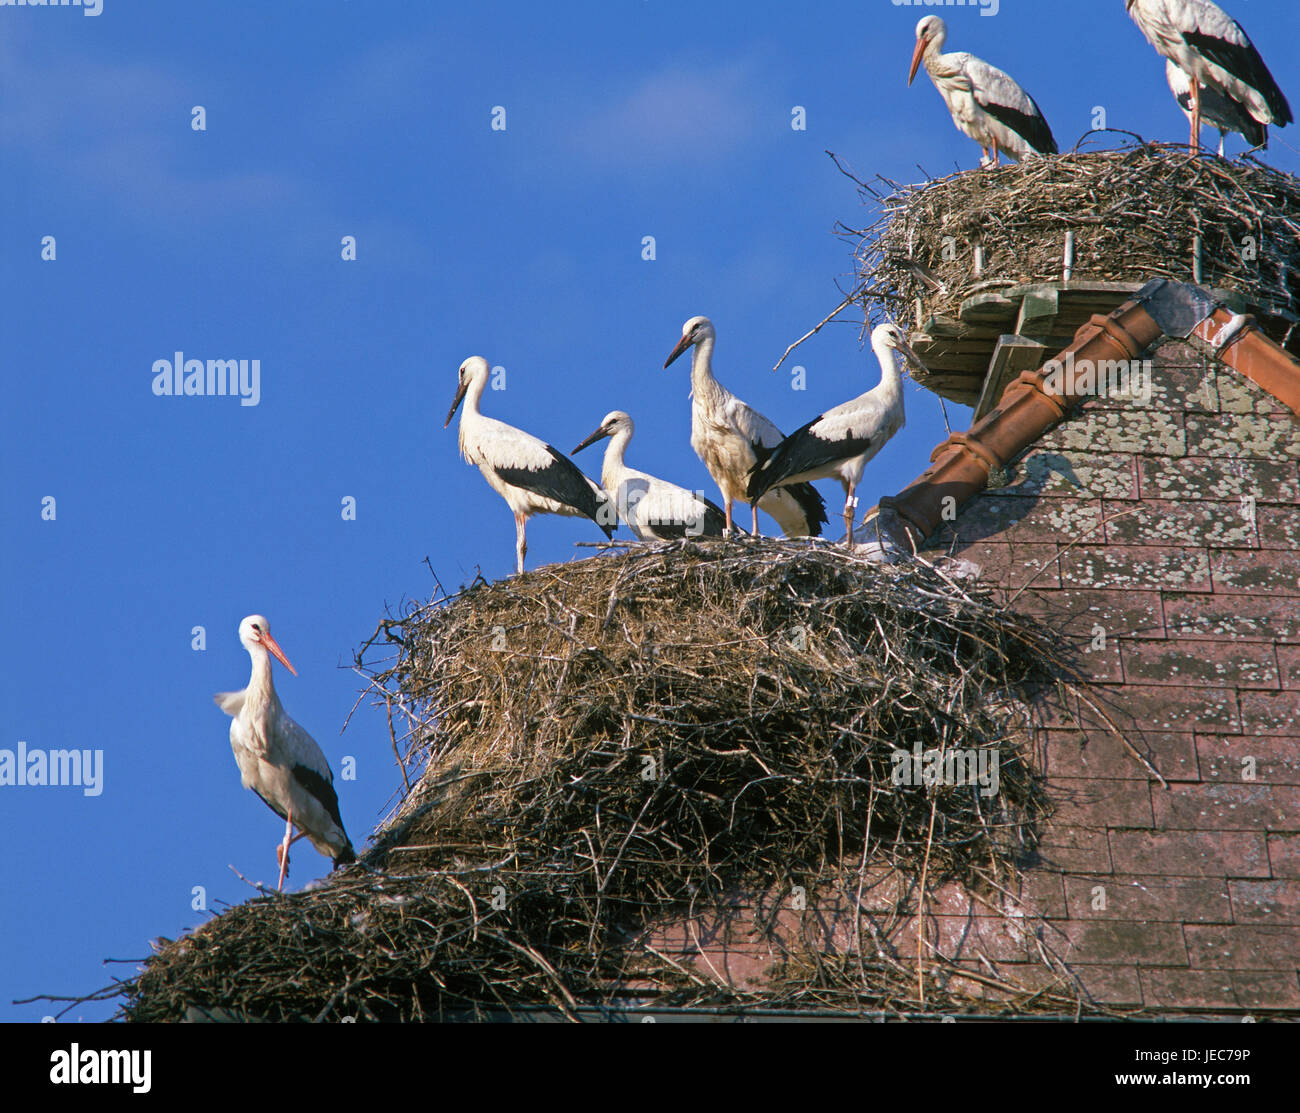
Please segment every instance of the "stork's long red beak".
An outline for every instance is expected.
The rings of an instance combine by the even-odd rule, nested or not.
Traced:
[[[268,633],[263,633],[260,637],[261,643],[295,676],[297,676],[296,670],[290,662],[274,638]]]
[[[451,407],[443,424],[445,429],[450,423],[461,403],[467,391],[468,386],[468,382],[463,382],[459,386]]]
[[[917,40],[912,58],[908,78],[908,86],[910,87],[920,66],[926,48],[928,44],[928,39],[924,37]]]
[[[692,342],[689,334],[682,337],[674,348],[665,362],[664,367],[666,368],[678,358],[690,347]]]

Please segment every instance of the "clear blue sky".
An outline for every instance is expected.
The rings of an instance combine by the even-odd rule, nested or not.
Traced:
[[[835,150],[864,178],[878,172],[904,180],[977,164],[978,148],[955,130],[926,76],[904,85],[919,9],[878,0],[802,4],[665,2],[439,4],[370,2],[176,4],[173,0],[106,0],[98,18],[74,8],[0,8],[0,360],[3,366],[3,747],[102,749],[103,793],[51,787],[0,787],[0,1017],[40,1019],[48,1006],[9,1004],[17,996],[88,991],[132,969],[100,961],[145,956],[149,938],[202,924],[191,890],[203,885],[209,910],[253,895],[227,868],[272,882],[280,821],[241,784],[213,692],[244,686],[250,666],[235,629],[245,614],[262,611],[301,675],[274,674],[285,708],[315,736],[336,769],[351,755],[358,777],[339,784],[344,822],[360,847],[399,781],[382,714],[365,705],[339,735],[360,688],[350,657],[389,605],[431,592],[426,555],[446,585],[513,570],[513,524],[507,506],[458,458],[455,431],[441,428],[462,359],[478,353],[507,369],[507,390],[487,393],[484,409],[568,449],[616,407],[637,419],[631,463],[717,497],[689,442],[688,364],[660,367],[687,316],[709,314],[719,330],[715,367],[722,381],[788,430],[872,385],[878,372],[851,323],[827,328],[798,352],[808,389],[768,370],[782,350],[834,306],[852,255],[830,228],[862,219],[853,190],[822,151]],[[1112,126],[1185,142],[1188,128],[1165,88],[1162,64],[1115,0],[1073,4],[1002,0],[996,17],[951,7],[949,49],[969,50],[1010,71],[1037,98],[1063,147],[1072,147],[1102,104]],[[154,396],[152,364],[180,350],[190,357],[260,359],[260,403]],[[868,504],[919,474],[943,432],[936,399],[909,385],[907,427],[869,468],[861,493]],[[1300,107],[1294,0],[1231,0],[1294,105]],[[529,528],[529,566],[572,558],[600,532],[586,521],[539,518]],[[300,886],[329,868],[305,843],[295,848],[291,885]],[[1300,130],[1276,132],[1270,161],[1296,172]],[[340,260],[343,236],[357,237],[357,261]],[[207,131],[191,130],[192,106],[205,106]],[[41,237],[53,235],[58,259],[41,261]],[[68,1019],[106,1017],[107,1006],[79,1008]],[[841,488],[823,484],[834,525]],[[791,130],[794,105],[806,107],[807,131]],[[489,127],[495,105],[507,109],[505,132]],[[343,497],[356,498],[356,521],[341,520]],[[657,259],[641,260],[645,235],[656,237]],[[56,498],[56,520],[41,520],[43,497]],[[206,650],[191,649],[193,627],[206,627]],[[599,447],[578,461],[598,475]]]

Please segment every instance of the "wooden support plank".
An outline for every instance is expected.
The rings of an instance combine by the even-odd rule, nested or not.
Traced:
[[[1051,327],[1059,312],[1059,288],[1054,285],[1043,285],[1027,290],[1022,300],[1019,316],[1016,325],[1015,334],[1034,337]]]
[[[1014,323],[1020,306],[1020,299],[1007,297],[1002,292],[990,292],[970,297],[962,303],[959,313],[962,324],[968,327],[984,327],[995,326],[1004,331]]]
[[[933,315],[927,319],[921,331],[925,335],[938,338],[960,337],[963,331],[960,321],[951,317],[940,315]]]
[[[978,421],[995,406],[1006,386],[1023,371],[1035,370],[1043,365],[1048,355],[1048,346],[1033,339],[1014,334],[1006,334],[1000,338],[991,359],[981,392],[975,408],[974,420]]]
[[[970,355],[982,357],[979,363],[979,378],[982,383],[984,370],[997,342],[997,336],[984,339],[947,339],[912,341],[912,347],[925,360],[927,351],[937,358],[945,356]]]

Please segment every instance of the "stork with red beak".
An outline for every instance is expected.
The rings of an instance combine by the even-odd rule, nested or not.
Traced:
[[[1240,25],[1210,0],[1125,0],[1128,13],[1157,51],[1181,70],[1188,84],[1186,109],[1191,123],[1190,145],[1197,150],[1203,118],[1222,130],[1241,130],[1255,146],[1267,146],[1267,125],[1285,126],[1293,120],[1290,105],[1250,39]],[[1167,69],[1171,89],[1180,100],[1179,75]]]
[[[272,655],[296,676],[296,671],[270,632],[267,618],[252,614],[241,621],[238,634],[253,663],[250,683],[243,691],[218,693],[213,698],[220,708],[231,717],[230,740],[244,787],[252,790],[286,822],[285,836],[276,852],[279,869],[278,889],[282,891],[288,868],[290,845],[305,836],[320,853],[332,859],[336,868],[356,860],[354,850],[343,827],[331,769],[315,740],[284,711],[273,686],[270,659]]]
[[[922,63],[943,98],[958,129],[979,143],[984,153],[981,165],[998,165],[1000,151],[1016,160],[1035,154],[1056,154],[1058,149],[1050,128],[1034,99],[1006,73],[966,52],[942,53],[947,33],[946,23],[932,14],[920,20],[916,27],[916,42],[908,78],[909,87]]]

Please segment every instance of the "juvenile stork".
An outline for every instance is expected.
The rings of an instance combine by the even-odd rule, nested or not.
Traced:
[[[724,499],[726,533],[732,533],[734,501],[750,501],[746,492],[749,471],[757,464],[762,448],[775,448],[784,437],[773,423],[730,393],[712,374],[711,360],[716,334],[710,319],[698,315],[684,322],[681,338],[664,363],[665,369],[692,345],[692,447],[718,485]],[[753,535],[758,536],[757,514],[759,506],[777,520],[786,536],[819,536],[826,520],[824,500],[810,484],[800,483],[772,491],[751,504]]]
[[[514,515],[517,534],[517,572],[522,574],[527,549],[525,531],[527,518],[539,513],[589,517],[611,538],[617,522],[616,511],[605,492],[581,472],[571,461],[549,444],[517,428],[481,414],[478,407],[490,373],[488,362],[476,355],[465,360],[458,370],[458,389],[443,427],[447,427],[464,401],[464,410],[459,425],[459,445],[464,460],[478,467],[490,486],[506,500]]]
[[[1202,121],[1218,129],[1220,136],[1217,155],[1224,157],[1226,135],[1230,132],[1237,132],[1243,135],[1253,148],[1267,147],[1267,127],[1254,119],[1244,105],[1230,98],[1210,85],[1200,89],[1199,98]],[[1176,101],[1190,122],[1192,118],[1191,79],[1172,59],[1166,59],[1167,81]]]
[[[296,676],[296,671],[270,632],[268,620],[259,614],[243,618],[238,628],[239,638],[253,661],[249,685],[242,691],[217,693],[213,698],[222,711],[231,716],[230,739],[244,788],[251,789],[286,822],[284,839],[275,849],[279,868],[278,889],[282,891],[289,864],[289,847],[305,836],[322,855],[331,858],[336,868],[356,860],[354,850],[343,827],[331,769],[322,751],[312,737],[284,711],[272,683],[271,654]]]
[[[901,376],[894,352],[901,353],[918,368],[925,369],[897,324],[884,323],[872,330],[871,345],[881,368],[881,382],[867,393],[823,413],[785,439],[752,469],[746,493],[752,500],[781,485],[836,477],[846,490],[844,517],[847,546],[852,547],[856,488],[861,479],[866,464],[905,423]]]
[[[611,411],[602,421],[599,427],[573,449],[572,455],[603,438],[611,438],[605,452],[601,475],[602,486],[615,502],[619,515],[639,540],[670,540],[690,536],[722,537],[726,524],[724,512],[709,500],[686,489],[627,466],[624,461],[625,452],[635,430],[631,416],[622,411]]]
[[[947,33],[945,21],[931,14],[920,20],[916,27],[916,42],[908,78],[909,87],[922,63],[943,98],[958,129],[976,141],[985,153],[980,165],[998,165],[1000,152],[1005,152],[1017,161],[1031,154],[1056,154],[1058,148],[1047,122],[1034,99],[1005,72],[966,52],[942,53]]]
[[[1125,0],[1128,13],[1157,51],[1181,69],[1187,78],[1191,129],[1190,145],[1197,150],[1203,117],[1222,130],[1221,123],[1226,117],[1211,102],[1216,98],[1232,103],[1234,115],[1243,113],[1260,126],[1261,141],[1257,146],[1266,145],[1268,124],[1284,126],[1293,120],[1289,104],[1249,37],[1237,22],[1210,0]],[[1230,123],[1228,130],[1241,130],[1236,123]],[[1173,89],[1173,74],[1166,70]],[[1243,131],[1253,143],[1255,137]]]

